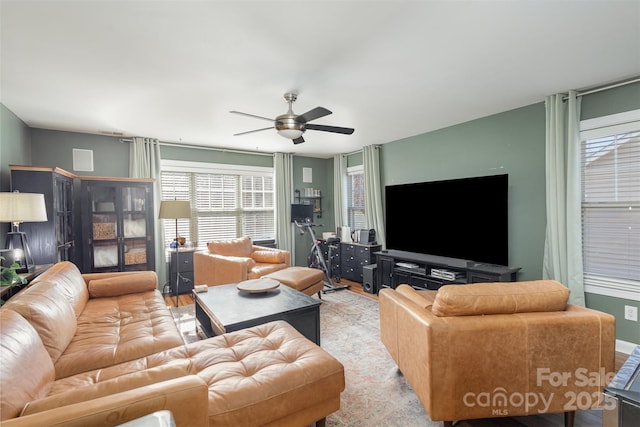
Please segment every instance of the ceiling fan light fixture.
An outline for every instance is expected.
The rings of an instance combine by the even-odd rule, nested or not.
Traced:
[[[287,114],[276,117],[275,123],[275,127],[279,135],[280,135],[288,139],[295,139],[300,137],[304,133],[305,129],[304,124],[297,121],[296,116],[290,112]]]
[[[303,133],[303,131],[298,129],[281,129],[277,131],[279,135],[284,137],[288,139],[295,139],[300,137]]]

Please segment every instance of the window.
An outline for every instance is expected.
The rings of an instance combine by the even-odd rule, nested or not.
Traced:
[[[250,236],[254,241],[275,239],[275,199],[273,173],[272,168],[207,164],[193,162],[163,161],[161,174],[162,200],[190,200],[192,209],[192,220],[177,220],[178,234],[196,243],[198,247],[204,248],[207,242],[213,240]],[[176,237],[175,220],[165,220],[165,244],[167,245]]]
[[[582,218],[583,240],[583,253],[585,288],[588,292],[624,298],[639,300],[640,282],[640,120],[640,111],[620,114],[581,122]]]
[[[350,230],[362,229],[366,227],[365,205],[365,191],[364,170],[363,166],[356,166],[347,169],[347,204],[348,226],[352,229]]]

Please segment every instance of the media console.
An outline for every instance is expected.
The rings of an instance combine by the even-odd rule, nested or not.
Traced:
[[[376,278],[377,290],[387,287],[395,288],[400,284],[407,284],[418,289],[436,290],[446,284],[461,284],[491,282],[506,282],[517,281],[517,274],[520,268],[481,263],[467,260],[452,258],[395,250],[375,252],[377,265]]]

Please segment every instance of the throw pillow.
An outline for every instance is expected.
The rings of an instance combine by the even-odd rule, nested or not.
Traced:
[[[90,298],[110,297],[155,290],[157,287],[157,276],[155,272],[140,272],[128,274],[117,274],[106,278],[90,280],[88,286]]]
[[[256,250],[250,255],[254,260],[259,263],[285,263],[284,257],[284,253],[277,251],[260,250]]]

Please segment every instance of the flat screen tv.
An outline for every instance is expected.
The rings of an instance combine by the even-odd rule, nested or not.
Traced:
[[[508,174],[396,185],[385,186],[385,214],[386,248],[461,259],[489,264],[508,265]]]
[[[296,221],[300,223],[309,222],[313,222],[313,210],[314,206],[310,204],[291,204],[291,222]]]

